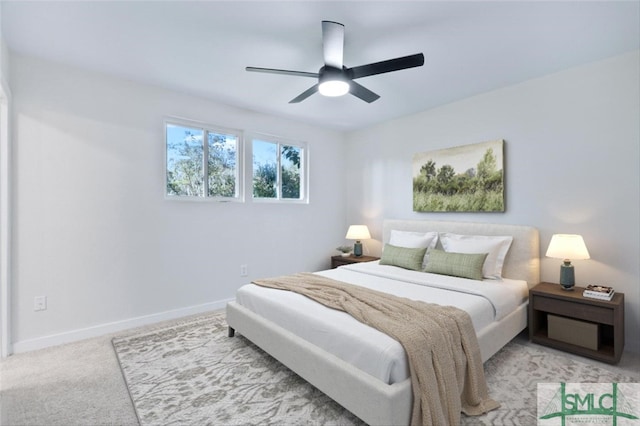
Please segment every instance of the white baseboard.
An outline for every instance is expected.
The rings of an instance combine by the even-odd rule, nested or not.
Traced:
[[[70,331],[16,342],[12,344],[13,353],[22,353],[26,352],[78,341],[113,333],[138,327],[206,312],[224,309],[226,304],[235,299],[226,299],[189,307],[128,319]]]

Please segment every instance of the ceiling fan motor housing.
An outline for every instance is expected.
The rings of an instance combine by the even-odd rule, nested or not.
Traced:
[[[328,66],[324,65],[326,66],[321,67],[318,73],[319,75],[319,83],[322,83],[326,81],[338,80],[347,81],[349,80],[348,74],[346,68],[340,69]]]

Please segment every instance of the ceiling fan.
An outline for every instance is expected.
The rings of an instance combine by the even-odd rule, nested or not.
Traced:
[[[298,103],[317,92],[327,96],[340,96],[349,93],[369,103],[376,101],[380,96],[354,81],[359,78],[421,66],[424,64],[424,55],[421,53],[354,67],[348,68],[343,65],[344,32],[344,25],[336,22],[328,21],[322,21],[323,50],[324,64],[317,73],[266,68],[252,67],[246,67],[246,71],[289,75],[316,78],[319,82],[293,99],[288,103]]]

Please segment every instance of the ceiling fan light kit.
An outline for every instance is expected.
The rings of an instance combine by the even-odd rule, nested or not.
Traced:
[[[410,68],[422,66],[424,62],[424,55],[421,53],[364,65],[350,68],[346,68],[343,64],[344,34],[344,25],[330,21],[322,21],[323,48],[324,66],[320,68],[318,73],[254,67],[246,67],[246,71],[288,75],[317,78],[319,82],[293,99],[288,103],[298,103],[317,92],[325,96],[336,97],[349,93],[368,103],[374,102],[380,96],[354,81],[355,79]]]
[[[348,93],[350,88],[348,80],[343,74],[343,70],[334,69],[326,66],[320,69],[318,90],[323,96],[335,97],[342,96]]]
[[[319,84],[318,89],[319,93],[325,96],[332,97],[337,97],[345,95],[349,92],[349,85],[346,81],[336,80],[329,80]]]

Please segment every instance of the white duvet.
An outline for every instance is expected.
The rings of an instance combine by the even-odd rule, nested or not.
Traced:
[[[404,350],[398,341],[375,329],[361,323],[348,314],[328,308],[306,297],[293,292],[271,289],[251,284],[239,288],[235,300],[243,306],[357,367],[371,375],[389,384],[402,381],[409,377],[409,368]],[[377,261],[343,266],[336,269],[317,272],[317,274],[337,280],[412,299],[457,307],[469,313],[477,333],[495,321],[499,321],[527,300],[528,288],[525,281],[504,279],[500,281],[490,280],[478,281],[407,270],[391,266],[379,265]]]

